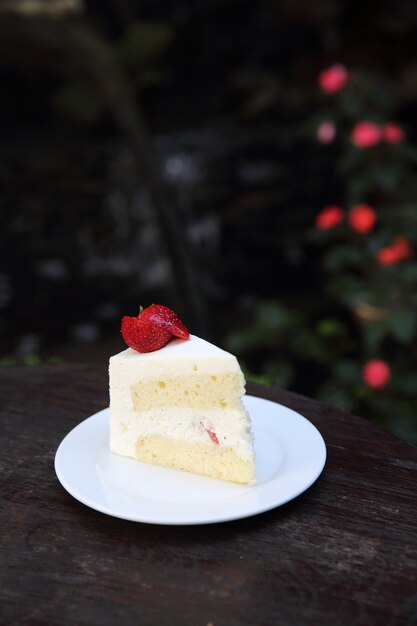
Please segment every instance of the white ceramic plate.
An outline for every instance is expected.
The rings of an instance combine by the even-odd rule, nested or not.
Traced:
[[[244,486],[147,464],[111,453],[108,444],[109,432],[108,425],[109,409],[105,409],[93,415],[75,427],[62,441],[55,456],[55,468],[59,481],[72,496],[87,506],[107,514],[128,520],[156,524],[185,525],[223,522],[255,515],[282,505],[305,491],[320,475],[326,461],[326,449],[322,436],[309,421],[297,413],[274,402],[246,395],[244,401],[252,419],[255,440],[257,483],[253,486]]]

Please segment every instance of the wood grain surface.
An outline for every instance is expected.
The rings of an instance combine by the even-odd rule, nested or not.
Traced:
[[[50,626],[57,624],[191,626],[284,625],[415,626],[417,619],[417,449],[355,417],[291,393],[248,384],[248,393],[274,400],[299,411],[320,429],[328,447],[328,461],[322,477],[304,494],[285,506],[252,518],[223,524],[189,527],[157,526],[124,521],[101,514],[77,502],[61,487],[54,473],[54,454],[61,440],[78,422],[108,405],[107,373],[105,367],[68,365],[0,368],[1,480],[1,503],[0,624]]]

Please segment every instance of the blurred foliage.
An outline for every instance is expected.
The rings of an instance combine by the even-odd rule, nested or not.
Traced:
[[[344,200],[342,209],[336,207],[339,223],[321,226],[319,220],[303,234],[306,250],[317,249],[324,279],[316,296],[314,309],[303,308],[302,312],[286,307],[280,302],[258,302],[248,328],[229,335],[228,347],[241,356],[251,377],[249,362],[256,363],[256,354],[261,350],[263,357],[255,377],[265,382],[297,389],[297,367],[306,375],[312,370],[316,376],[310,393],[340,408],[365,415],[399,435],[417,444],[417,262],[414,257],[417,250],[417,191],[415,171],[417,148],[410,144],[401,126],[395,123],[400,133],[394,142],[380,138],[370,148],[354,145],[351,132],[355,124],[363,119],[375,121],[382,130],[401,107],[401,97],[395,85],[372,73],[350,69],[348,85],[335,95],[322,97],[324,116],[315,115],[310,128],[324,119],[331,121],[337,131],[336,171],[341,178]],[[390,380],[380,387],[374,387],[363,372],[364,364],[374,359],[383,360],[389,366]],[[400,235],[406,243],[406,256],[382,262],[378,256],[383,249],[387,250]],[[353,208],[358,205],[374,215],[376,223],[355,224],[350,216]]]

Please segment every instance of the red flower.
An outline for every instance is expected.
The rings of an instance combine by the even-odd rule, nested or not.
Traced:
[[[383,248],[378,252],[377,256],[377,260],[380,265],[391,265],[395,264],[399,261],[397,251],[391,246]]]
[[[410,258],[413,256],[413,250],[411,245],[405,237],[401,236],[397,236],[391,245],[383,248],[377,253],[377,260],[380,265],[391,265]]]
[[[397,236],[394,240],[392,247],[395,249],[400,261],[401,260],[405,260],[411,258],[413,255],[413,250],[411,245],[405,237],[401,236]]]
[[[356,123],[351,133],[351,140],[354,145],[358,148],[365,148],[372,147],[378,144],[381,140],[382,136],[382,132],[380,127],[376,124],[372,122],[366,121],[361,121]]]
[[[323,70],[319,73],[318,80],[320,86],[323,91],[328,94],[332,94],[341,90],[347,83],[349,76],[348,72],[345,66],[341,64],[335,64]]]
[[[391,144],[400,144],[404,142],[405,138],[405,134],[403,129],[398,123],[394,122],[389,122],[382,127],[382,133],[384,141]]]
[[[317,215],[315,221],[317,228],[324,230],[332,229],[333,228],[343,221],[345,213],[343,209],[337,206],[329,205],[322,209]]]
[[[331,143],[334,139],[336,135],[336,127],[333,121],[323,121],[317,128],[316,136],[318,141],[323,144],[327,144]]]
[[[375,389],[380,389],[387,385],[387,384],[391,378],[391,371],[389,365],[381,360],[375,359],[367,362],[362,369],[362,377],[366,385]]]
[[[357,205],[350,210],[348,217],[348,221],[352,229],[359,233],[368,233],[374,228],[377,218],[376,212],[371,206],[367,205]]]

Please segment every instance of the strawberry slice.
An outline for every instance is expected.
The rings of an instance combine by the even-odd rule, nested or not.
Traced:
[[[189,339],[189,332],[175,313],[170,309],[162,305],[153,305],[140,311],[137,317],[124,316],[122,319],[121,330],[123,338],[127,345],[133,349],[142,353],[155,351],[163,347],[174,337],[185,339]]]
[[[123,338],[126,344],[133,349],[142,353],[158,350],[167,344],[172,337],[171,333],[166,329],[156,326],[152,326],[147,323],[143,323],[136,317],[123,316],[122,321],[121,330]]]
[[[189,332],[183,324],[177,314],[171,309],[163,305],[154,304],[148,307],[140,312],[138,318],[156,325],[161,328],[169,330],[171,334],[179,338],[185,339],[189,339]]]
[[[220,443],[216,434],[214,431],[204,426],[204,425],[201,421],[200,424],[207,433],[212,441],[217,445],[220,445]]]

